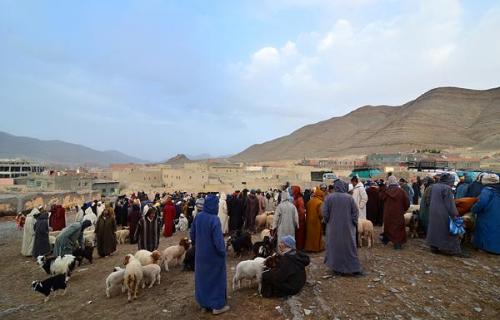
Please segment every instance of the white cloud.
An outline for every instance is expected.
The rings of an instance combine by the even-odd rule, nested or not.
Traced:
[[[494,73],[500,74],[500,62],[497,58],[500,54],[500,43],[492,40],[499,38],[500,22],[500,9],[492,10],[486,14],[469,29],[465,28],[464,13],[459,1],[445,0],[416,2],[406,6],[403,11],[389,19],[353,22],[349,19],[338,19],[329,30],[305,32],[290,40],[278,50],[279,45],[259,49],[246,64],[256,77],[246,77],[240,88],[236,88],[242,100],[256,110],[264,112],[271,110],[279,114],[302,116],[302,124],[324,119],[334,115],[340,115],[364,104],[401,104],[434,87],[452,85],[475,88],[485,88],[498,86],[498,78]],[[255,64],[256,55],[267,57],[266,61],[272,60],[274,65]]]
[[[325,51],[329,49],[336,44],[343,42],[347,42],[352,38],[353,32],[351,24],[348,20],[340,19],[336,23],[332,31],[328,32],[322,39],[319,43],[317,47],[319,51]]]
[[[281,48],[281,52],[285,55],[287,56],[291,56],[297,53],[296,43],[295,45],[295,43],[291,41],[287,41],[285,45]]]
[[[278,62],[279,60],[279,53],[277,49],[273,47],[265,47],[254,53],[252,57],[253,63],[262,64],[273,64]]]
[[[432,48],[427,51],[426,56],[430,62],[431,63],[436,66],[438,66],[444,63],[446,63],[450,57],[453,53],[456,47],[454,44],[447,44],[436,48]]]

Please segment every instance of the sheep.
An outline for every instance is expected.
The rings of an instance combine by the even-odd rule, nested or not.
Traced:
[[[156,250],[152,252],[143,249],[136,252],[134,256],[140,263],[143,266],[151,264],[156,264],[160,265],[161,255],[160,251]]]
[[[412,238],[418,238],[419,236],[420,227],[419,220],[419,214],[420,210],[416,209],[418,210],[413,211],[412,218],[411,216],[410,222],[408,226],[409,228],[409,236]]]
[[[265,236],[263,240],[263,241],[253,243],[253,247],[254,257],[261,257],[266,258],[273,254],[273,248],[271,242],[271,237],[269,236]]]
[[[255,218],[255,225],[257,230],[261,230],[266,228],[267,216],[265,213],[264,213],[257,215]]]
[[[115,267],[113,272],[109,274],[107,278],[106,279],[106,295],[109,299],[111,296],[112,291],[119,286],[121,287],[121,292],[124,293],[126,289],[124,285],[124,279],[125,269],[120,267]]]
[[[273,225],[273,221],[274,217],[273,218],[273,213],[267,215],[266,223],[266,227],[267,229],[271,229]]]
[[[143,270],[140,261],[131,254],[125,255],[124,263],[125,267],[124,278],[124,283],[128,291],[128,302],[131,302],[133,297],[134,300],[137,299],[137,295],[139,287],[143,277]]]
[[[121,230],[117,230],[115,233],[118,245],[119,244],[125,244],[127,239],[128,237],[129,239],[130,231],[129,229],[123,229]]]
[[[363,241],[365,238],[367,241],[367,248],[371,248],[374,242],[374,230],[373,225],[371,221],[366,219],[358,219],[358,230],[357,234],[358,238],[358,244],[361,248]]]
[[[195,247],[194,245],[188,250],[187,250],[184,256],[183,267],[183,271],[194,271],[195,269]]]
[[[56,238],[56,237],[51,235],[49,235],[49,243],[52,248],[55,244]]]
[[[62,230],[58,230],[60,231],[49,231],[49,237],[52,236],[55,238],[57,237]]]
[[[234,278],[233,276],[232,288],[234,292],[237,283],[239,289],[241,286],[241,280],[246,279],[252,281],[252,279],[256,278],[258,282],[258,291],[260,295],[261,291],[262,282],[261,284],[262,273],[265,266],[265,259],[261,257],[257,257],[256,259],[250,260],[241,261],[236,267]]]
[[[409,226],[411,221],[412,215],[413,217],[413,212],[407,212],[404,214],[405,226]]]
[[[176,261],[176,265],[180,264],[180,262],[184,259],[184,255],[186,251],[190,248],[191,242],[187,237],[181,239],[178,245],[168,247],[163,251],[161,259],[162,259],[164,265],[164,269],[169,272],[169,263],[174,260]]]
[[[230,245],[232,246],[235,253],[238,257],[244,251],[250,252],[252,250],[252,246],[251,235],[247,232],[243,232],[239,230],[236,233],[229,237],[227,241],[226,248],[228,249]]]
[[[65,274],[68,280],[71,275],[71,273],[74,269],[76,265],[76,260],[75,256],[68,254],[56,257],[52,256],[37,256],[37,263],[47,274],[52,275]]]
[[[420,209],[420,205],[417,205],[411,204],[408,209],[407,212],[411,212],[412,214],[415,210],[419,210]]]
[[[148,288],[151,288],[156,282],[160,285],[161,274],[160,276],[161,271],[161,267],[159,265],[155,264],[150,264],[142,267],[143,275],[142,288],[145,288],[147,282],[147,284],[149,284]]]
[[[262,239],[263,241],[266,236],[271,237],[271,233],[270,229],[269,229],[265,228],[267,229],[262,230],[260,234],[261,241]]]
[[[85,246],[90,246],[94,247],[96,242],[96,239],[95,230],[90,230],[86,229],[83,233]]]

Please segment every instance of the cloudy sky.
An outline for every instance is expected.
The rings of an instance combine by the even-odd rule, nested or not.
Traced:
[[[0,130],[19,135],[78,143],[100,150],[115,149],[140,158],[157,161],[178,153],[224,155],[235,153],[255,143],[259,143],[287,134],[304,125],[344,114],[365,104],[401,104],[437,86],[455,86],[484,89],[500,86],[500,1],[459,1],[449,0],[410,1],[382,0],[334,0],[162,1],[158,0],[114,1],[40,1],[0,0],[0,105],[2,112]]]

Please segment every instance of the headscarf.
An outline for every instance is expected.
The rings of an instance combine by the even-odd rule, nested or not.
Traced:
[[[334,181],[334,191],[336,192],[343,193],[347,193],[349,187],[347,183],[339,179],[338,179]]]
[[[499,179],[500,180],[498,175],[493,173],[487,173],[483,175],[481,182],[484,185],[490,185],[499,183]]]
[[[389,187],[391,185],[399,185],[397,178],[393,175],[392,175],[388,177],[388,183]]]
[[[218,213],[219,200],[217,196],[210,194],[206,196],[203,207],[203,212],[214,215],[217,215]],[[197,204],[198,206],[198,201]]]
[[[293,198],[289,191],[288,190],[284,190],[286,191],[281,192],[281,203],[282,203],[286,201],[292,201],[293,199]]]
[[[195,204],[198,211],[199,212],[203,211],[204,207],[205,199],[203,198],[199,198],[197,199]]]
[[[319,188],[316,188],[313,194],[313,197],[317,198],[321,200],[325,199],[324,198],[325,193]]]
[[[301,191],[299,186],[291,186],[290,188],[293,198],[296,199],[301,196]]]
[[[287,247],[292,249],[296,249],[296,242],[293,236],[289,235],[288,235],[281,237],[280,241],[284,243]]]

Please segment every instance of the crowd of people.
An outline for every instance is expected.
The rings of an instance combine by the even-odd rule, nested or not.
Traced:
[[[310,263],[307,254],[325,251],[325,264],[333,273],[345,276],[360,276],[364,274],[358,255],[357,231],[359,219],[366,219],[376,226],[384,226],[379,240],[384,244],[392,243],[395,250],[401,250],[407,239],[404,215],[412,205],[417,206],[419,226],[426,238],[427,243],[433,253],[467,257],[462,250],[459,235],[450,233],[450,222],[459,216],[456,200],[472,198],[470,210],[475,217],[474,245],[479,249],[500,255],[500,187],[498,174],[480,174],[474,181],[467,174],[455,187],[455,177],[447,172],[430,177],[412,179],[411,183],[390,174],[384,179],[362,181],[354,176],[349,182],[338,179],[331,185],[322,184],[311,190],[303,190],[298,186],[287,184],[277,189],[265,191],[250,189],[238,190],[230,194],[190,194],[182,192],[155,194],[152,201],[145,192],[120,196],[113,202],[93,201],[72,209],[75,213],[75,221],[67,226],[65,209],[57,204],[47,211],[42,207],[33,209],[25,218],[22,254],[36,256],[52,253],[59,256],[70,252],[76,247],[82,247],[84,230],[94,230],[98,255],[105,258],[117,250],[115,231],[120,227],[130,230],[130,242],[139,248],[151,251],[158,249],[161,235],[168,238],[178,231],[189,231],[191,239],[196,248],[196,266],[195,271],[196,299],[202,307],[220,313],[227,311],[226,290],[226,253],[225,236],[245,232],[252,234],[257,232],[256,217],[263,214],[273,214],[270,233],[277,241],[276,251],[283,263],[262,276],[263,296],[284,296],[297,294],[305,283],[305,267]],[[61,230],[52,249],[48,239],[51,230]]]

